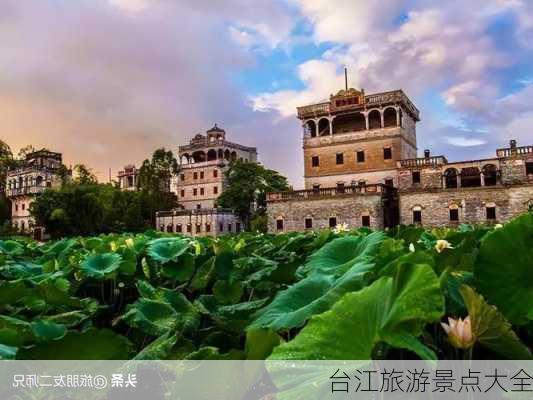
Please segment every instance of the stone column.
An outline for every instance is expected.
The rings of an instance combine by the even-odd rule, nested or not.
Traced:
[[[480,175],[480,180],[482,188],[484,185],[485,187],[485,178],[483,172],[481,172]]]
[[[369,126],[368,111],[367,111],[363,113],[365,117],[365,120],[366,130],[369,130]]]
[[[332,125],[333,117],[332,117],[328,119],[329,121],[329,127],[330,135],[334,134],[333,133],[333,127]]]
[[[461,183],[461,175],[460,173],[456,175],[457,179],[457,188],[460,188],[462,186]]]
[[[381,126],[382,129],[384,126],[384,114],[383,109],[380,109]]]
[[[395,108],[396,112],[396,123],[397,125],[395,126],[400,126],[400,115],[399,108],[397,107]]]
[[[319,129],[318,122],[317,120],[313,120],[315,121],[315,127],[316,137],[320,136],[319,135]]]

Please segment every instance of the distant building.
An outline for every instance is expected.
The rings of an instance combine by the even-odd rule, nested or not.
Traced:
[[[199,134],[193,137],[187,145],[179,146],[178,152],[179,172],[172,182],[172,190],[177,196],[181,209],[177,210],[158,212],[156,217],[158,229],[166,231],[197,235],[216,235],[220,233],[235,232],[239,231],[242,227],[238,217],[229,210],[222,210],[217,207],[217,199],[225,189],[224,173],[230,162],[234,160],[257,161],[257,148],[240,145],[226,140],[226,132],[215,124],[205,135]]]
[[[402,90],[366,95],[364,91],[351,88],[337,92],[327,100],[296,109],[304,130],[303,143],[305,190],[267,194],[269,232],[279,232],[326,228],[343,222],[354,228],[364,226],[378,229],[395,226],[399,223],[429,226],[454,226],[460,223],[488,223],[503,222],[533,207],[533,146],[518,147],[515,141],[511,141],[509,147],[496,150],[495,158],[449,163],[444,156],[432,156],[427,149],[422,157],[417,157],[416,124],[419,120],[419,111]]]
[[[52,152],[44,149],[26,155],[26,157],[19,166],[8,171],[6,181],[6,197],[10,200],[12,212],[11,217],[12,225],[16,228],[23,232],[32,232],[34,229],[34,221],[30,214],[29,210],[31,204],[37,196],[47,189],[61,186],[62,182],[60,172],[63,166],[61,153]]]
[[[122,190],[130,191],[134,191],[138,190],[139,170],[133,165],[126,165],[123,170],[119,171],[118,175],[117,175],[119,187]]]

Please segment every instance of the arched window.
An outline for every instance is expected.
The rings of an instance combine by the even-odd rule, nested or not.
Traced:
[[[393,127],[397,126],[397,118],[396,109],[392,108],[393,107],[389,107],[385,109],[384,114],[384,127]]]
[[[445,184],[445,188],[457,188],[458,184],[457,180],[458,172],[455,168],[449,168],[444,172]]]
[[[218,152],[218,157],[219,159],[223,159],[224,157],[224,151],[221,149],[219,149]]]
[[[237,154],[234,150],[231,154],[231,160],[234,161],[237,159]]]
[[[382,127],[381,124],[381,114],[379,110],[374,109],[368,114],[369,124],[369,129],[379,129]]]
[[[187,154],[183,154],[180,158],[180,163],[183,164],[188,164],[190,160],[189,159],[189,154],[185,153]]]
[[[330,134],[329,120],[325,118],[323,118],[319,120],[318,125],[319,136],[326,136]]]
[[[207,152],[207,161],[212,161],[217,159],[217,154],[216,150],[212,149]]]
[[[283,217],[278,217],[276,220],[276,227],[277,231],[283,231],[284,227],[284,222]]]
[[[495,165],[491,164],[487,164],[482,169],[484,177],[484,182],[485,186],[492,186],[497,184],[497,169]]]
[[[461,170],[461,187],[477,187],[481,186],[481,179],[480,172],[479,168],[475,167],[466,167]]]
[[[412,210],[413,214],[413,224],[421,224],[422,222],[422,207],[420,206],[414,206]]]
[[[366,123],[365,116],[361,113],[356,113],[354,114],[339,115],[334,118],[332,122],[332,126],[333,134],[365,130],[366,128]]]
[[[37,176],[36,181],[36,186],[41,186],[43,181],[43,177],[41,176]]]
[[[450,222],[458,222],[459,220],[459,208],[457,204],[450,204],[448,208],[449,208],[449,218]]]
[[[311,120],[310,120],[306,122],[304,126],[305,134],[312,137],[316,137],[316,125],[315,121]]]
[[[173,232],[173,227],[170,223],[168,226],[167,224],[167,232],[169,233]]]
[[[197,151],[192,154],[192,157],[195,163],[203,162],[206,161],[206,155],[204,151]]]

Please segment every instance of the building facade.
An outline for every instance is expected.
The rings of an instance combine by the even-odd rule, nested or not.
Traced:
[[[61,186],[62,182],[61,170],[63,167],[61,154],[43,149],[26,155],[25,160],[17,167],[8,171],[6,181],[6,197],[11,201],[11,220],[14,227],[23,232],[32,232],[34,229],[34,221],[30,214],[30,207],[36,196],[40,194],[47,189]]]
[[[225,188],[224,174],[231,161],[240,160],[252,162],[257,162],[257,148],[245,146],[226,140],[226,132],[216,125],[207,131],[205,135],[199,134],[193,137],[187,145],[179,146],[178,152],[179,170],[177,175],[171,180],[171,190],[176,194],[180,208],[179,210],[165,211],[158,212],[156,216],[157,226],[159,230],[195,235],[216,235],[220,233],[237,232],[241,230],[241,221],[229,210],[222,210],[217,207],[217,200]]]
[[[484,223],[503,222],[529,209],[533,201],[533,146],[518,147],[514,140],[507,148],[497,149],[495,158],[449,163],[444,156],[432,156],[427,149],[422,157],[417,157],[416,124],[419,120],[419,112],[402,90],[366,95],[364,91],[350,88],[331,95],[329,100],[298,108],[298,116],[304,129],[303,144],[305,190],[282,193],[270,193],[267,198],[268,204],[269,231],[274,232],[325,228],[343,222],[352,227],[366,226],[379,229],[399,224],[422,224],[426,226],[452,226],[461,223]]]
[[[133,165],[126,165],[123,170],[119,171],[117,176],[119,188],[126,191],[137,191],[139,187],[139,181],[138,183],[139,175],[139,170]]]

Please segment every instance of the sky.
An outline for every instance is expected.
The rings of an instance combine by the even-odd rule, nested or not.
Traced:
[[[226,130],[227,139],[258,148],[260,162],[285,174],[296,189],[303,187],[302,128],[296,117],[296,107],[326,98],[344,87],[344,66],[348,69],[349,85],[369,93],[402,88],[422,113],[417,128],[419,154],[427,147],[434,154],[443,154],[450,160],[473,159],[495,156],[495,148],[505,146],[512,137],[525,146],[533,143],[533,0],[471,0],[467,1],[393,0],[222,0],[42,0],[38,1],[0,0],[0,139],[9,144],[14,152],[26,145],[62,152],[66,165],[83,163],[94,169],[101,181],[107,181],[110,168],[113,178],[125,164],[139,164],[160,146],[175,151],[197,133],[203,133],[216,123]]]

